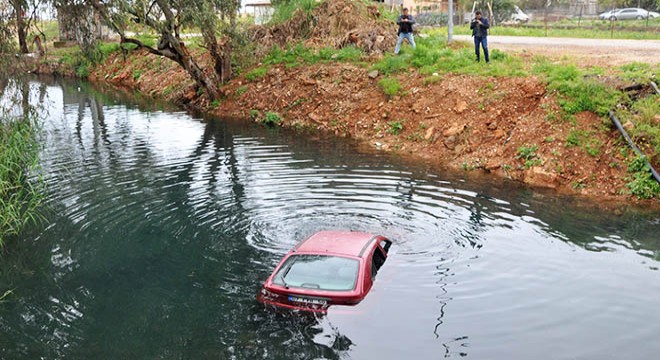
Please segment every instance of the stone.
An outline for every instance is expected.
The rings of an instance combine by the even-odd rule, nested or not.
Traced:
[[[374,70],[372,71],[367,74],[369,78],[373,79],[377,78],[379,74],[378,70]]]
[[[629,131],[635,128],[635,126],[633,122],[630,120],[623,124],[623,128],[628,131]]]
[[[496,130],[498,126],[497,127],[497,122],[495,121],[492,122],[487,125],[487,128],[490,130]]]
[[[444,139],[444,144],[448,149],[453,150],[455,149],[456,145],[456,141],[457,141],[455,136],[449,136]]]
[[[386,113],[382,113],[381,117],[384,119],[386,119],[388,116],[388,114]]]
[[[425,140],[428,141],[433,137],[435,131],[435,127],[429,127],[426,131],[424,137]]]
[[[445,137],[455,136],[461,133],[465,130],[466,126],[463,124],[457,124],[442,132]]]
[[[660,114],[656,115],[655,115],[653,119],[653,123],[658,124],[660,124]]]
[[[486,163],[485,168],[486,170],[490,171],[495,170],[501,167],[501,165],[498,161],[494,160],[490,160]]]
[[[497,139],[501,139],[505,137],[506,136],[506,132],[504,130],[498,129],[494,131],[493,136]]]
[[[467,104],[465,101],[461,100],[457,103],[457,104],[455,109],[456,113],[460,114],[464,112],[467,108]]]
[[[557,174],[552,173],[539,166],[531,168],[525,172],[524,182],[533,186],[543,187],[548,188],[556,188],[559,184],[559,180]]]

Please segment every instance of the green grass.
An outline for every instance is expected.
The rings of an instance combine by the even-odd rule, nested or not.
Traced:
[[[262,63],[271,65],[278,64],[283,64],[289,68],[298,66],[315,64],[323,61],[328,62],[336,61],[339,62],[359,62],[365,54],[362,50],[353,46],[348,46],[338,50],[327,47],[316,50],[316,49],[304,46],[301,42],[294,46],[283,49],[278,46],[274,46],[264,59]]]
[[[537,58],[532,70],[536,73],[545,76],[548,89],[556,91],[559,96],[558,102],[560,106],[566,113],[571,115],[584,111],[590,111],[602,116],[606,115],[609,110],[622,100],[623,94],[619,92],[615,89],[607,86],[583,70],[578,68],[574,65],[554,64],[543,58]]]
[[[262,66],[254,69],[245,74],[245,78],[250,81],[256,81],[261,79],[267,74],[268,70],[268,68]]]
[[[422,75],[430,75],[434,73],[445,73],[466,74],[490,76],[525,76],[529,74],[525,69],[525,65],[519,58],[511,56],[496,49],[491,52],[491,64],[478,63],[474,61],[473,47],[465,44],[455,43],[448,48],[443,31],[431,30],[424,33],[427,37],[417,36],[415,41],[417,45],[416,50],[404,45],[399,55],[388,54],[374,64],[371,68],[387,75],[403,72],[416,68]]]
[[[386,77],[378,81],[378,84],[381,88],[384,93],[389,96],[395,96],[399,94],[401,90],[401,85],[397,79],[395,78]]]
[[[278,24],[283,23],[291,19],[295,16],[306,16],[310,17],[312,12],[320,3],[315,0],[287,0],[283,1],[280,1],[279,4],[274,5],[274,10],[269,24]]]
[[[39,149],[37,137],[37,124],[32,120],[33,115],[29,114],[19,118],[14,118],[1,114],[0,123],[0,246],[2,246],[8,236],[19,234],[23,227],[29,223],[37,220],[38,216],[37,210],[43,198],[41,188],[42,182],[31,179],[32,172],[38,167],[38,157]]]
[[[504,26],[497,26],[490,28],[489,35],[514,36],[543,37],[597,38],[602,39],[608,39],[612,38],[621,39],[644,40],[656,40],[660,39],[660,19],[652,19],[647,27],[644,21],[619,21],[615,23],[614,31],[612,32],[609,27],[609,22],[589,23],[582,22],[579,28],[566,28],[566,25],[561,23],[549,23],[547,33],[542,22],[530,23],[539,27],[530,27],[520,26],[516,27]],[[461,35],[470,35],[471,31],[468,24],[454,27],[454,33]],[[643,31],[636,29],[629,29],[636,26]],[[578,26],[576,22],[568,26]]]

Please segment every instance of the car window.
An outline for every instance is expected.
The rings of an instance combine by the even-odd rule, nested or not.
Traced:
[[[392,243],[390,240],[384,239],[379,242],[379,245],[382,247],[386,254],[389,252],[389,249]]]
[[[386,257],[383,253],[380,248],[376,247],[372,258],[372,278],[375,278],[376,275],[381,266],[383,265],[386,259]]]
[[[280,285],[291,287],[315,289],[333,291],[347,291],[355,288],[357,278],[359,261],[355,259],[337,256],[315,255],[303,255],[293,255],[286,260],[273,279],[273,283]]]

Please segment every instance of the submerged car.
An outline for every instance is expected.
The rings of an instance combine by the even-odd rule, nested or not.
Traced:
[[[392,242],[383,236],[360,232],[321,231],[302,241],[286,254],[263,285],[257,297],[260,302],[277,307],[316,312],[326,312],[330,305],[355,305],[362,301],[371,289],[378,271],[387,259],[387,254]]]

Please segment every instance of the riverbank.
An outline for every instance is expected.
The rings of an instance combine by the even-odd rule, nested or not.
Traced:
[[[660,123],[657,99],[645,84],[658,70],[658,65],[630,62],[609,67],[601,61],[595,66],[551,56],[535,56],[529,53],[511,54],[493,49],[491,65],[473,62],[470,44],[458,42],[447,44],[440,33],[432,30],[419,35],[415,52],[405,45],[400,56],[367,54],[358,46],[341,46],[337,49],[301,42],[282,49],[276,45],[253,60],[253,65],[221,87],[222,98],[211,102],[183,70],[173,62],[143,50],[111,51],[100,64],[79,68],[66,57],[39,64],[37,72],[88,76],[92,81],[113,84],[193,109],[221,116],[241,117],[273,126],[302,128],[330,136],[350,137],[368,147],[425,162],[433,166],[485,173],[516,180],[535,187],[551,188],[562,193],[580,194],[594,199],[624,201],[659,195],[646,188],[658,185],[627,170],[636,159],[605,115],[613,108],[638,138],[647,139],[646,153],[656,165],[660,162],[653,131]],[[204,69],[213,68],[207,55],[202,49],[193,49]],[[621,90],[631,85],[642,85],[633,95]],[[650,122],[652,132],[641,126]]]

